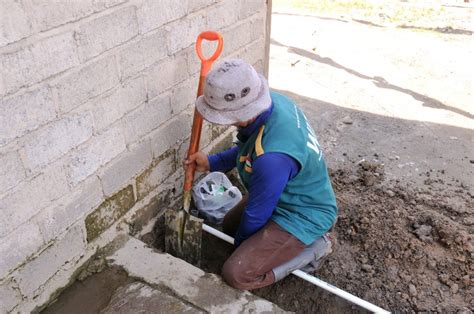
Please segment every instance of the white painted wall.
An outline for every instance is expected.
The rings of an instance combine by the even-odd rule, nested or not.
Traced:
[[[54,291],[67,284],[74,272],[100,247],[110,242],[121,232],[129,232],[128,226],[159,198],[167,202],[177,198],[182,185],[182,174],[179,164],[187,147],[200,66],[194,50],[194,41],[199,32],[210,29],[221,31],[225,39],[223,57],[241,56],[262,72],[265,58],[265,29],[266,5],[264,0],[159,0],[1,0],[0,8],[0,313],[12,311],[28,312],[48,301]],[[202,138],[202,147],[210,148],[229,134],[226,129],[206,125]],[[85,223],[88,217],[102,226],[95,235],[90,225]]]

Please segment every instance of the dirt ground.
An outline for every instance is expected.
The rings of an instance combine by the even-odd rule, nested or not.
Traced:
[[[453,1],[446,3],[441,11],[419,10],[418,15],[404,22],[402,17],[380,21],[381,14],[356,13],[309,10],[281,5],[281,1],[275,1],[272,28],[270,71],[270,86],[291,97],[303,108],[316,131],[330,169],[340,211],[334,232],[338,240],[336,250],[316,276],[393,312],[471,313],[474,308],[474,214],[474,140],[473,135],[474,117],[473,80],[470,63],[473,58],[472,23],[472,5]],[[253,292],[276,303],[285,309],[302,313],[336,313],[357,312],[361,310],[297,278],[291,276],[276,284]],[[208,236],[204,238],[203,268],[217,273],[232,249],[229,245]],[[387,17],[397,10],[390,1],[379,1],[380,7],[387,3]],[[422,1],[407,1],[402,4],[417,4]]]
[[[429,312],[448,313],[472,313],[474,308],[474,134],[474,110],[472,66],[474,44],[472,38],[473,5],[458,1],[344,1],[274,0],[270,62],[270,86],[292,98],[302,107],[315,129],[324,152],[339,205],[339,217],[333,232],[338,241],[334,252],[315,276],[395,313]],[[252,292],[276,303],[286,310],[302,313],[365,313],[361,309],[292,275],[275,284]],[[219,274],[225,260],[232,252],[232,246],[204,233],[202,269]],[[86,281],[69,297],[73,303],[56,302],[50,312],[62,312],[93,294],[100,294],[90,287],[99,284]],[[163,248],[163,219],[159,219],[153,234],[146,235],[142,240],[158,248]],[[100,309],[110,297],[109,293],[94,303]],[[117,285],[121,285],[127,279],[118,276]]]
[[[350,168],[342,168],[331,172],[340,210],[339,218],[334,233],[338,241],[335,251],[327,262],[315,276],[394,312],[430,311],[444,313],[468,312],[473,305],[472,272],[468,263],[473,251],[471,234],[473,200],[463,192],[466,204],[472,210],[460,211],[443,203],[443,196],[438,196],[438,175],[434,173],[427,175],[427,188],[414,191],[397,183],[384,184],[384,170],[379,163],[363,162]],[[285,309],[301,313],[332,313],[357,312],[361,310],[295,277],[291,276],[276,284],[253,292],[276,303]],[[232,247],[206,234],[203,245],[203,269],[219,274],[223,262],[232,252]],[[458,222],[449,217],[457,217]]]

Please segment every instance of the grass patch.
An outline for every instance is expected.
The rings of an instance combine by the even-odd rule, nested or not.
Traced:
[[[442,19],[446,12],[444,7],[439,4],[424,5],[423,3],[409,3],[394,1],[348,0],[273,0],[273,10],[277,12],[285,11],[289,10],[302,12],[310,14],[336,16],[343,16],[355,18],[362,18],[372,21],[378,21],[383,20],[386,22],[399,25],[415,23],[421,20],[437,20]]]

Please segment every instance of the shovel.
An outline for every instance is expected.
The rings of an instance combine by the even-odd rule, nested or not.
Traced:
[[[177,211],[171,210],[167,210],[165,214],[165,250],[169,253],[186,261],[194,265],[199,266],[201,258],[202,220],[190,214],[191,196],[191,191],[195,170],[195,165],[190,165],[185,172],[184,191],[184,204],[183,208]],[[197,95],[198,97],[203,94],[206,74],[210,71],[213,62],[217,59],[221,52],[223,47],[223,38],[219,33],[211,31],[201,32],[197,38],[196,45],[196,51],[201,63],[200,76]],[[203,120],[201,115],[195,108],[189,148],[187,154],[187,158],[199,151],[199,145]],[[202,51],[202,42],[204,39],[210,41],[218,41],[216,50],[208,60],[204,57]]]

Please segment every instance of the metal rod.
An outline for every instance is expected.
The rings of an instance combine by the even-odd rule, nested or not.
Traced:
[[[373,304],[362,299],[319,279],[300,270],[294,270],[292,274],[309,282],[321,288],[342,298],[346,300],[370,311],[374,313],[391,313]],[[220,231],[205,224],[203,224],[203,230],[231,244],[234,244],[234,239]]]

